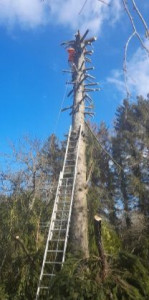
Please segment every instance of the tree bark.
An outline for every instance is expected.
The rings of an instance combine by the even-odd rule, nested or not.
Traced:
[[[84,44],[80,42],[80,37],[79,33],[76,37],[76,51],[75,66],[75,70],[73,74],[73,81],[75,81],[74,88],[73,116],[72,127],[75,132],[79,131],[81,124],[82,129],[79,148],[78,161],[77,172],[74,197],[73,207],[72,211],[71,228],[71,242],[72,252],[75,254],[81,254],[85,258],[89,257],[88,238],[88,224],[87,207],[87,203],[86,192],[87,194],[86,185],[86,144],[84,134],[85,130],[84,111],[84,86],[83,81],[85,65],[84,48],[85,50]]]
[[[95,215],[94,218],[94,227],[96,242],[98,250],[99,256],[101,258],[102,272],[101,277],[102,275],[102,280],[104,280],[107,274],[108,266],[107,267],[107,262],[103,247],[101,237],[101,222],[102,218],[97,215]]]

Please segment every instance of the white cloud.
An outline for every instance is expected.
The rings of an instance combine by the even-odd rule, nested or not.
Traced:
[[[87,0],[87,1],[84,7],[85,0],[78,0],[80,1],[72,0],[60,0],[54,1],[56,0],[50,0],[49,4],[51,11],[51,17],[55,16],[55,22],[59,23],[60,24],[69,25],[72,29],[76,30],[79,28],[83,30],[84,29],[88,28],[94,33],[96,33],[100,31],[102,25],[105,20],[110,22],[111,23],[115,23],[119,18],[121,14],[121,10],[122,8],[120,4],[121,0],[106,0],[107,2],[112,4],[111,7],[108,6],[104,4],[97,0]]]
[[[113,24],[118,20],[121,14],[121,0],[105,0],[111,4],[111,8],[97,0],[87,0],[87,1],[82,11],[85,0],[47,0],[43,1],[39,0],[0,0],[0,23],[8,27],[12,27],[17,24],[27,28],[34,27],[44,24],[48,22],[52,22],[56,25],[57,24],[68,26],[74,30],[81,29],[85,29],[89,28],[92,32],[96,33],[100,31],[104,21],[109,22]]]
[[[0,23],[8,27],[13,27],[16,23],[19,24],[24,27],[35,27],[42,24],[46,21],[45,17],[44,6],[42,5],[40,0],[0,0]]]
[[[128,88],[131,94],[134,95],[139,95],[146,96],[149,92],[149,56],[144,49],[140,48],[139,47],[128,62],[127,69],[127,78]],[[107,82],[116,86],[116,87],[123,95],[125,92],[125,88],[122,70],[114,70],[111,72],[111,76],[107,78]],[[146,42],[145,46],[149,48],[149,42]]]

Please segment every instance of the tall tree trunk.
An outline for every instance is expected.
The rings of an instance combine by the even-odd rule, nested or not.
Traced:
[[[85,50],[83,43],[80,42],[80,36],[79,33],[76,37],[76,53],[75,64],[76,70],[73,74],[73,81],[75,81],[74,86],[74,93],[73,114],[73,118],[72,122],[74,132],[78,132],[81,125],[82,127],[81,137],[80,139],[78,160],[77,173],[75,188],[74,200],[73,204],[71,224],[71,237],[72,251],[75,255],[80,252],[86,259],[89,255],[88,242],[88,218],[87,214],[86,181],[86,144],[84,136],[85,129],[84,114],[84,86],[83,81],[85,65],[84,48]]]

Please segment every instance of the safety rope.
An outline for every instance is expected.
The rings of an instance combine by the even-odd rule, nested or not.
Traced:
[[[98,147],[99,145],[101,149],[108,155],[115,165],[119,168],[119,169],[121,173],[122,168],[123,169],[121,165],[119,165],[119,164],[112,156],[101,144],[98,140],[96,136],[93,132],[92,130],[86,121],[85,120],[85,124],[94,138],[95,140],[98,144]]]
[[[64,95],[63,96],[60,107],[58,114],[58,116],[56,120],[54,131],[55,136],[56,135],[57,129],[61,114],[61,111],[63,107],[67,92],[68,88],[68,84],[66,84],[65,87]]]

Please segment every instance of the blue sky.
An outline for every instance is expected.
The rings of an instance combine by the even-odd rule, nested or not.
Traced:
[[[66,87],[65,83],[68,79],[68,76],[62,73],[62,69],[68,69],[67,57],[67,53],[64,48],[60,46],[61,41],[72,39],[77,29],[80,28],[82,33],[88,28],[91,30],[89,36],[96,35],[98,39],[94,44],[94,53],[92,59],[95,69],[92,73],[101,84],[101,91],[93,94],[96,115],[93,121],[99,123],[104,120],[110,128],[112,125],[116,109],[126,95],[125,90],[122,71],[124,55],[124,47],[129,36],[132,32],[132,27],[126,14],[121,0],[105,0],[106,3],[110,3],[111,7],[106,5],[97,0],[88,0],[82,12],[80,12],[85,0],[51,0],[47,1],[33,0],[0,0],[0,121],[0,152],[9,152],[9,141],[15,142],[22,136],[27,134],[32,137],[38,137],[44,140],[54,131],[60,138],[68,131],[71,120],[67,111],[59,115],[60,108],[63,98],[64,100],[64,106],[69,106],[71,100],[63,97],[66,92]],[[147,53],[142,48],[139,42],[134,38],[129,45],[127,60],[128,60],[128,82],[129,88],[134,98],[138,94],[147,95],[149,88],[149,63]],[[148,39],[145,38],[145,30],[131,5],[132,1],[128,0],[129,7],[134,17],[135,23],[145,46],[149,48]],[[140,1],[136,1],[147,23],[149,20],[149,5],[148,0]]]

